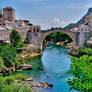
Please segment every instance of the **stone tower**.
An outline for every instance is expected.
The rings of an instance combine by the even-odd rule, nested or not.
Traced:
[[[3,8],[3,18],[4,20],[8,20],[10,22],[15,22],[15,11],[12,7],[6,6],[8,7]]]
[[[40,43],[41,35],[41,29],[39,25],[34,25],[30,27],[30,30],[28,30],[28,36],[29,44],[34,44],[37,48],[39,53],[40,51],[41,53],[41,41]]]
[[[40,40],[41,35],[40,26],[35,25],[33,26],[32,26],[28,32],[29,44],[37,44],[41,41]]]

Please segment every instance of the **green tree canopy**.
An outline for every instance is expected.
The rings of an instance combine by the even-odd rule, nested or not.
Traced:
[[[0,73],[4,65],[4,62],[1,56],[0,59]]]
[[[3,58],[4,62],[4,65],[7,67],[9,67],[13,65],[15,58],[17,53],[15,47],[14,49],[13,45],[3,45],[5,46],[0,46],[0,56],[2,57],[1,61]]]
[[[45,39],[46,40],[51,41],[53,39],[54,42],[62,41],[66,41],[67,39],[68,42],[72,42],[71,36],[70,38],[67,34],[66,34],[62,32],[55,32],[57,33],[52,33],[48,35]]]
[[[22,42],[22,39],[20,35],[16,30],[12,30],[11,35],[10,33],[10,38],[11,42],[15,48],[19,48]]]
[[[68,83],[71,87],[72,88],[73,88],[80,91],[81,92],[92,92],[92,56],[81,56],[80,58],[74,57],[72,57],[71,61],[72,59],[71,69],[72,67],[72,72],[74,76],[74,78],[69,80],[68,79]]]

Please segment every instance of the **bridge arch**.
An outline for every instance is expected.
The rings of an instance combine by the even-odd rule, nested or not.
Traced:
[[[45,39],[49,34],[58,32],[62,32],[69,36],[73,41],[74,44],[75,40],[75,36],[74,32],[61,30],[54,30],[52,31],[53,30],[50,31],[42,32],[41,39],[40,38],[41,46],[43,45],[44,38]],[[42,48],[43,48],[44,47],[42,47]]]

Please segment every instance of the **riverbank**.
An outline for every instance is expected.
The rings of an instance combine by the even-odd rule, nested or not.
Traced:
[[[45,82],[41,83],[43,82],[38,83],[34,83],[34,80],[31,78],[27,78],[29,79],[25,79],[25,80],[21,82],[21,84],[25,84],[32,88],[34,87],[38,87],[49,88],[54,86],[51,84],[49,84]]]
[[[35,44],[32,44],[28,45],[22,49],[22,52],[18,55],[21,56],[23,58],[31,58],[42,55],[42,52],[40,48],[37,48],[39,47]]]

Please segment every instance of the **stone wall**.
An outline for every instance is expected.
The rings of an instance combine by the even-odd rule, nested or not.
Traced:
[[[0,25],[0,42],[10,42],[10,34],[11,30],[6,29],[8,28],[2,27]]]
[[[79,37],[79,47],[83,47],[85,44],[87,40],[90,36],[90,32],[80,32]]]

